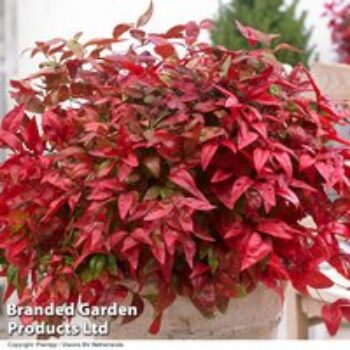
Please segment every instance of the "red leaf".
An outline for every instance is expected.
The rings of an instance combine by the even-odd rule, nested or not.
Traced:
[[[334,282],[330,280],[330,279],[323,274],[317,270],[313,270],[306,272],[308,273],[304,276],[306,284],[313,288],[319,289],[328,288],[332,287],[334,284]]]
[[[218,169],[217,169],[211,179],[211,183],[217,183],[222,182],[232,177],[233,175],[232,171],[228,172],[220,168]]]
[[[44,134],[49,138],[47,139],[52,140],[56,142],[64,139],[65,137],[65,133],[63,128],[62,121],[60,120],[58,115],[54,112],[49,110],[49,111],[44,112],[42,117],[43,121],[43,128]]]
[[[163,231],[164,240],[167,250],[170,255],[174,255],[176,243],[179,237],[178,233],[168,228],[164,228]]]
[[[255,141],[258,137],[258,136],[256,133],[248,131],[243,133],[241,129],[238,135],[238,149],[240,149],[240,150],[248,146]]]
[[[283,264],[281,260],[278,256],[274,254],[269,260],[268,265],[269,271],[279,278],[282,279],[288,280],[289,279],[289,275],[288,272]]]
[[[241,271],[242,271],[261,261],[264,258],[271,252],[271,246],[267,242],[263,241],[259,234],[254,232],[255,233],[251,234],[245,246],[242,258],[241,267]]]
[[[257,172],[259,174],[264,167],[270,156],[270,151],[261,148],[257,148],[255,149],[254,150],[253,157],[254,161],[254,165]]]
[[[230,209],[234,209],[233,208],[237,200],[253,185],[254,181],[248,177],[247,176],[243,176],[239,178],[234,182],[234,183],[231,190],[230,205]]]
[[[340,308],[337,302],[334,302],[334,303],[322,306],[322,316],[328,331],[331,336],[332,334],[332,336],[336,334],[339,328],[341,323],[342,313]]]
[[[313,165],[316,161],[314,157],[311,157],[311,156],[307,154],[304,154],[300,156],[299,163],[299,170],[302,171]]]
[[[156,258],[160,265],[164,265],[166,261],[166,254],[164,242],[160,241],[156,242],[156,240],[151,247],[151,250],[154,257]]]
[[[190,239],[186,239],[182,241],[182,244],[184,249],[186,260],[188,264],[191,269],[193,268],[193,261],[196,251],[196,244]]]
[[[294,192],[288,188],[278,188],[276,192],[278,195],[284,198],[293,204],[297,207],[301,204],[300,203],[298,198]]]
[[[240,104],[238,98],[234,95],[232,95],[226,100],[225,105],[226,108],[230,108],[240,106]]]
[[[206,170],[218,149],[219,145],[215,143],[208,143],[204,145],[201,152],[201,161],[202,169],[205,170]]]
[[[0,130],[0,145],[5,145],[9,147],[14,151],[16,151],[20,153],[23,152],[22,144],[21,143],[17,137],[12,133],[5,130]]]
[[[159,55],[164,59],[165,59],[171,56],[176,52],[174,47],[172,44],[168,43],[167,44],[157,45],[155,48],[155,52]]]
[[[131,192],[127,192],[129,193],[123,193],[119,195],[118,200],[118,208],[120,217],[123,221],[126,218],[132,207],[135,203],[136,201],[135,194]]]
[[[192,272],[190,276],[190,279],[193,279],[198,277],[210,271],[210,267],[209,266],[202,263],[196,263],[194,267]]]
[[[173,210],[173,206],[172,204],[168,204],[158,203],[150,210],[144,218],[145,221],[151,221],[158,220],[168,215]]]
[[[191,175],[184,169],[176,169],[172,170],[169,176],[169,180],[173,182],[179,186],[180,187],[186,190],[192,194],[196,197],[204,200],[207,201],[203,194],[199,191]]]
[[[263,44],[268,47],[269,46],[271,41],[279,35],[273,34],[267,34],[255,29],[251,27],[242,25],[239,21],[235,21],[237,28],[242,35],[248,42],[251,46],[254,46],[259,42]]]
[[[63,205],[66,201],[66,197],[67,196],[63,195],[51,202],[45,215],[41,220],[41,222],[45,222],[48,218],[55,214]]]
[[[164,314],[160,314],[153,320],[151,326],[150,324],[149,330],[148,330],[150,334],[154,335],[158,334],[158,333],[160,329],[162,316]]]
[[[292,237],[286,230],[287,227],[288,229],[288,225],[283,222],[284,221],[271,219],[272,220],[265,220],[260,222],[257,227],[257,230],[261,232],[278,238],[287,239],[292,239]]]
[[[292,163],[290,157],[287,153],[278,152],[274,153],[274,157],[278,162],[289,178],[292,178],[293,174],[293,168]]]
[[[210,30],[214,28],[215,26],[215,24],[213,20],[209,19],[205,19],[200,22],[200,27],[201,29]]]
[[[255,186],[256,189],[260,194],[264,200],[265,201],[272,207],[276,205],[275,189],[273,185],[269,183],[260,183]]]
[[[151,18],[153,14],[153,1],[151,0],[148,8],[144,14],[139,17],[136,23],[136,27],[138,28],[147,24]]]
[[[115,39],[119,39],[118,38],[132,27],[132,26],[133,25],[124,23],[116,26],[113,31],[113,36]]]
[[[2,122],[2,129],[13,133],[16,133],[18,129],[22,122],[23,118],[25,114],[25,104],[21,104],[15,107],[4,116]]]
[[[171,28],[165,33],[164,37],[169,39],[174,38],[181,38],[183,37],[183,33],[185,29],[185,26],[183,25],[177,25]]]
[[[186,24],[185,29],[186,38],[186,42],[188,45],[192,45],[197,39],[199,35],[200,31],[200,29],[198,25],[193,21],[191,21]]]
[[[28,122],[22,134],[28,148],[34,151],[39,154],[43,153],[44,147],[44,146],[39,134],[36,121],[34,117]]]
[[[187,197],[181,199],[181,204],[195,210],[202,211],[209,211],[215,208],[215,206],[211,205],[209,202],[198,199]]]

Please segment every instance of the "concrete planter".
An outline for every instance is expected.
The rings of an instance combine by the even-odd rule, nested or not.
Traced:
[[[111,323],[111,328],[110,339],[225,339],[272,339],[277,337],[277,329],[281,319],[282,311],[280,296],[260,284],[254,291],[244,298],[232,299],[226,313],[222,314],[218,313],[217,317],[210,319],[204,318],[196,308],[185,298],[178,298],[170,308],[164,313],[160,333],[156,336],[149,335],[146,330],[151,321],[152,313],[151,307],[147,305],[143,314],[135,321],[125,325],[121,326],[117,322]]]

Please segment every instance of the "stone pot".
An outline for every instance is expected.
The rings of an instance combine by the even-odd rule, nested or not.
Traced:
[[[111,322],[109,339],[272,339],[277,337],[277,330],[281,319],[282,311],[282,303],[279,295],[260,284],[256,289],[245,297],[241,298],[232,299],[225,314],[218,313],[215,318],[211,319],[204,318],[188,299],[179,296],[175,301],[164,313],[161,328],[159,334],[155,336],[148,334],[147,330],[152,320],[152,309],[150,305],[145,305],[145,309],[142,315],[134,321],[125,325],[121,325],[116,322]]]

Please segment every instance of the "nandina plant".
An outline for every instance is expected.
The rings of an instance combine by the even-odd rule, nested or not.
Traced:
[[[326,4],[326,10],[325,14],[329,17],[328,25],[331,30],[332,38],[340,62],[350,64],[350,4],[345,2],[342,0],[333,0]]]
[[[44,58],[39,70],[25,79],[12,82],[12,96],[17,105],[3,118],[0,134],[1,147],[9,152],[0,169],[0,245],[2,273],[9,281],[5,299],[17,290],[20,305],[41,306],[85,302],[95,305],[107,305],[113,302],[122,303],[128,295],[141,314],[146,301],[155,309],[149,332],[158,333],[163,312],[179,295],[186,296],[206,317],[218,310],[225,312],[230,299],[248,294],[261,282],[281,295],[288,280],[301,294],[308,294],[310,288],[320,289],[331,287],[334,283],[321,272],[320,265],[326,263],[350,280],[350,256],[340,246],[350,238],[349,143],[338,135],[336,127],[348,124],[346,116],[319,90],[306,68],[297,65],[289,75],[273,55],[281,49],[289,49],[288,45],[269,46],[274,37],[237,23],[238,29],[251,45],[262,43],[264,48],[247,51],[233,51],[199,42],[200,30],[210,28],[210,21],[178,25],[161,34],[147,33],[141,28],[148,21],[152,11],[152,6],[134,25],[125,23],[115,26],[112,37],[80,42],[80,32],[70,40],[58,39],[37,43],[31,55],[42,54]],[[342,316],[350,320],[349,301],[339,300],[323,308],[324,319],[331,334],[337,332]],[[22,322],[64,322],[63,318],[25,317]],[[301,223],[305,217],[314,223],[310,228]],[[128,316],[123,323],[134,320]]]

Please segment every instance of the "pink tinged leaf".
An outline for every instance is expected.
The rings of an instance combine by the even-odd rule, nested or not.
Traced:
[[[225,107],[228,108],[237,107],[241,105],[239,102],[238,98],[234,95],[230,95],[230,98],[229,96],[225,103]]]
[[[164,265],[166,260],[166,252],[164,242],[160,241],[156,242],[153,242],[151,249],[153,255],[159,263],[160,265]]]
[[[113,36],[116,40],[117,39],[132,27],[132,26],[133,25],[124,23],[116,26],[113,31]]]
[[[151,18],[153,14],[154,7],[153,6],[153,1],[151,0],[149,6],[143,15],[141,15],[138,19],[136,23],[136,27],[138,28],[143,26],[147,24]]]
[[[211,189],[215,195],[226,207],[231,208],[231,192],[232,186],[231,184],[223,183],[219,183],[211,186]]]
[[[308,191],[313,192],[317,192],[317,190],[313,187],[304,182],[299,180],[293,179],[291,182],[291,186],[293,187],[302,189]]]
[[[192,270],[193,267],[193,260],[196,253],[196,244],[190,239],[184,239],[182,242],[183,247],[187,263]]]
[[[317,162],[315,166],[319,173],[324,179],[326,182],[330,182],[332,176],[334,172],[334,167],[330,165],[328,165],[324,162]]]
[[[214,242],[217,240],[207,232],[206,231],[203,227],[197,225],[194,230],[193,234],[198,238],[206,242]]]
[[[186,44],[191,45],[196,41],[199,35],[200,31],[200,29],[198,25],[193,21],[191,21],[187,23],[185,27],[185,32]]]
[[[5,130],[0,130],[0,146],[6,146],[10,147],[13,151],[16,151],[20,153],[23,152],[23,148],[21,143],[19,139],[12,133]]]
[[[233,140],[225,139],[221,141],[220,144],[224,147],[232,151],[233,154],[237,153],[237,148]]]
[[[261,236],[257,233],[254,232],[250,237],[246,245],[245,249],[243,253],[241,265],[241,271],[245,270],[255,264],[259,262],[267,256],[271,251],[271,246],[267,242],[262,240]]]
[[[285,223],[279,220],[275,220],[271,219],[272,220],[266,220],[262,221],[258,224],[257,229],[258,231],[278,238],[285,239],[292,239],[292,236],[287,232],[286,232],[285,228],[289,226],[285,224]]]
[[[222,182],[232,177],[233,175],[233,173],[232,172],[228,172],[220,168],[218,169],[217,169],[211,179],[211,183],[217,183]]]
[[[128,165],[123,163],[124,164],[120,164],[119,168],[118,166],[118,171],[117,175],[118,179],[120,182],[124,182],[132,171],[132,167]]]
[[[238,30],[251,46],[254,46],[259,42],[268,47],[273,39],[274,39],[279,36],[275,34],[270,34],[264,33],[258,30],[251,27],[242,25],[239,21],[236,20],[235,23]]]
[[[67,196],[63,195],[51,202],[45,215],[41,220],[41,222],[45,222],[48,218],[52,216],[63,206],[66,201],[66,197]]]
[[[73,212],[80,198],[82,193],[80,192],[78,192],[70,196],[68,200],[68,204],[70,208],[71,212]]]
[[[254,165],[257,172],[259,174],[263,169],[270,156],[270,151],[260,148],[256,148],[253,153]]]
[[[262,137],[266,139],[267,137],[267,131],[266,124],[263,122],[256,122],[252,124],[252,126]]]
[[[140,251],[139,247],[134,247],[136,248],[130,249],[124,253],[124,256],[128,262],[132,271],[136,271],[138,267],[139,261]]]
[[[302,171],[315,164],[316,163],[316,159],[307,154],[304,154],[300,156],[299,165],[299,170]]]
[[[286,187],[282,188],[278,188],[276,192],[276,194],[290,202],[296,207],[298,207],[300,204],[299,200],[296,194],[290,189]]]
[[[244,133],[243,134],[241,130],[240,131],[238,135],[238,149],[240,150],[248,146],[254,142],[258,137],[258,136],[256,133],[248,131]]]
[[[254,181],[248,177],[246,176],[242,176],[235,181],[232,187],[230,195],[231,195],[230,200],[230,209],[234,209],[233,208],[237,200],[253,185]]]
[[[210,268],[209,266],[202,263],[196,263],[190,276],[190,279],[193,279],[203,275],[204,274],[206,274],[209,270],[210,272]]]
[[[215,26],[215,22],[213,20],[209,19],[203,19],[200,23],[200,28],[203,29],[208,30],[212,30]]]
[[[176,169],[172,171],[171,172],[169,176],[169,180],[173,182],[182,188],[194,195],[195,197],[206,200],[204,196],[198,189],[191,175],[184,169]]]
[[[122,246],[121,251],[125,253],[127,251],[139,246],[139,242],[136,240],[131,236],[127,236],[124,240]]]
[[[25,105],[23,104],[19,104],[21,105],[16,106],[3,117],[1,126],[3,130],[5,130],[11,132],[16,133],[21,124],[25,114]]]
[[[164,240],[167,250],[170,255],[174,255],[175,251],[176,243],[179,237],[178,233],[168,228],[164,228],[163,231]]]
[[[144,221],[151,221],[158,220],[166,216],[168,216],[173,209],[173,205],[171,204],[165,204],[159,203],[153,207],[147,214],[144,218]]]
[[[136,202],[136,198],[134,193],[130,192],[126,193],[123,193],[119,195],[118,202],[118,208],[120,217],[122,220],[126,220],[125,219],[133,206]]]
[[[127,232],[120,230],[119,230],[115,232],[108,238],[106,245],[107,249],[110,250],[114,248],[116,246],[128,235]]]
[[[146,243],[144,244],[152,245],[153,243],[152,239],[148,236],[150,236],[150,232],[149,231],[139,227],[140,228],[136,228],[132,233],[132,236],[133,238],[141,243]]]
[[[207,169],[211,162],[214,156],[218,149],[219,145],[215,143],[208,143],[204,145],[201,152],[201,161],[202,169],[205,170]]]
[[[289,154],[280,152],[275,152],[274,155],[274,157],[280,165],[281,167],[289,178],[292,178],[293,174],[293,168],[291,160]]]
[[[337,332],[340,326],[341,322],[342,314],[341,309],[338,303],[334,302],[335,303],[324,305],[322,307],[322,316],[328,331],[330,335],[334,336]]]
[[[192,209],[200,211],[209,211],[215,209],[215,206],[209,203],[209,202],[194,198],[186,197],[182,199],[181,200],[182,205],[186,206]]]
[[[127,157],[122,159],[124,163],[133,168],[138,166],[138,160],[135,154],[133,153],[128,153]]]

